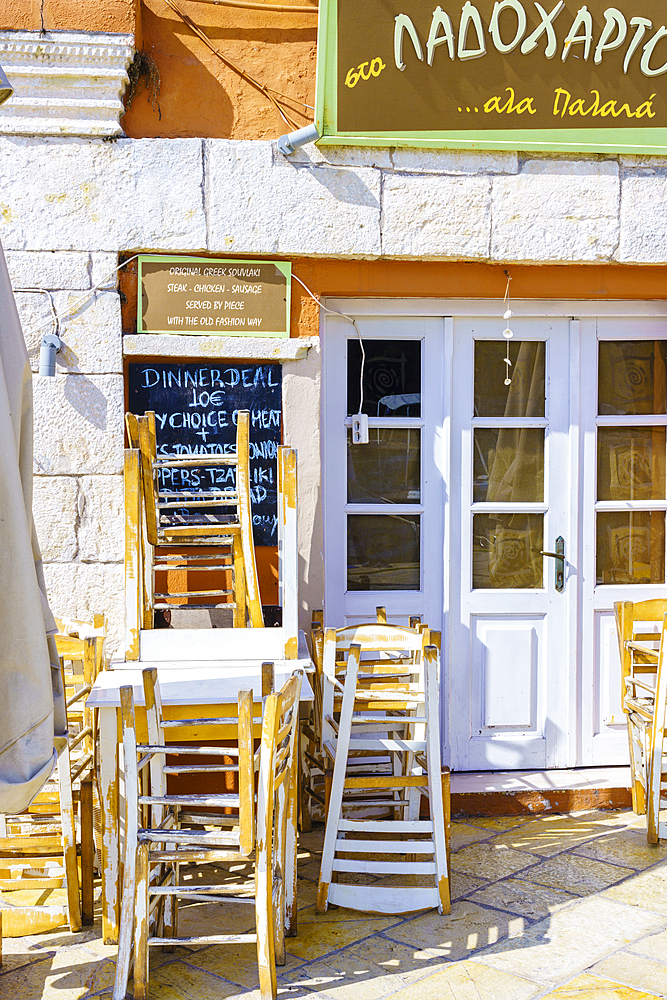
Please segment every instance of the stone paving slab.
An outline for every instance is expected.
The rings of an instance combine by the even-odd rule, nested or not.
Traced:
[[[452,914],[442,917],[436,912],[376,916],[333,907],[323,916],[314,911],[323,833],[321,825],[300,838],[298,936],[286,940],[287,963],[278,969],[279,1000],[386,1000],[659,1000],[667,997],[667,846],[647,847],[644,819],[625,811],[578,814],[465,819],[452,825]],[[60,930],[30,937],[5,939],[0,977],[0,1000],[111,1000],[116,949],[102,944],[99,920],[94,927],[75,935]],[[151,949],[150,1000],[260,1000],[254,945],[193,946],[167,953]],[[244,903],[185,904],[180,911],[181,931],[251,929],[254,909]],[[252,890],[252,870],[248,868],[206,873],[235,894]]]

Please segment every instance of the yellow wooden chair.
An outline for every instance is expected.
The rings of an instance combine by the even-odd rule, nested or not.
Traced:
[[[639,815],[646,814],[651,733],[655,709],[655,693],[657,682],[658,659],[662,622],[667,611],[667,599],[654,599],[642,602],[617,602],[614,606],[621,664],[622,704],[626,718],[631,769],[631,782],[633,809]]]
[[[18,936],[50,930],[66,925],[73,931],[93,922],[95,741],[96,729],[92,711],[86,707],[85,700],[104,661],[104,616],[97,616],[92,623],[57,621],[61,632],[55,636],[67,706],[68,735],[57,739],[58,764],[55,772],[23,814],[0,817],[0,887],[6,907],[4,929],[5,936]],[[65,889],[65,901],[50,902],[51,890]],[[13,892],[20,892],[23,902],[17,905],[12,902]],[[35,893],[35,903],[26,902],[25,892]],[[48,891],[46,903],[36,901]]]
[[[238,411],[236,452],[220,455],[157,455],[155,414],[150,411],[141,417],[126,413],[126,425],[131,446],[140,452],[140,475],[144,528],[144,628],[153,628],[155,611],[171,611],[175,607],[194,610],[232,609],[234,627],[244,627],[248,616],[252,627],[263,627],[263,619],[252,532],[249,462],[249,412]],[[182,589],[183,576],[194,574],[199,581],[212,577],[219,582],[221,573],[225,583],[209,586],[202,583],[193,589]],[[155,574],[167,581],[165,590],[156,592]],[[229,485],[227,473],[235,469],[235,482]],[[170,579],[176,580],[181,590],[170,590]],[[231,586],[225,585],[231,576]]]
[[[667,839],[667,613],[662,624],[657,670],[653,718],[650,730],[647,799],[647,839],[650,844],[657,844],[662,839]]]
[[[310,637],[310,650],[314,669],[308,673],[314,695],[312,708],[308,717],[301,722],[300,748],[301,772],[300,799],[300,827],[305,833],[311,829],[313,820],[324,820],[326,816],[326,777],[327,767],[322,754],[322,706],[324,637],[323,622],[324,618],[322,610],[314,610],[312,614]],[[387,615],[385,606],[377,606],[376,611],[375,624],[387,625]],[[427,627],[422,625],[419,616],[412,616],[410,620],[410,628],[420,631]]]
[[[256,943],[262,1000],[277,997],[275,964],[285,963],[284,935],[289,911],[295,909],[295,881],[286,885],[288,826],[296,826],[297,728],[301,673],[294,674],[277,694],[268,694],[264,703],[260,749],[253,754],[253,692],[239,692],[237,718],[163,721],[156,669],[143,670],[149,742],[137,743],[132,687],[121,687],[123,738],[126,781],[126,834],[121,923],[114,1000],[124,999],[133,950],[135,1000],[146,1000],[148,986],[150,946]],[[253,933],[213,934],[178,937],[178,899],[254,904],[256,928]],[[180,865],[247,863],[255,857],[256,899],[225,894],[220,885],[205,885],[193,878],[181,885]],[[236,722],[238,737],[237,748],[165,743],[165,732],[171,728],[218,725],[225,726]],[[176,794],[167,787],[167,776],[179,774],[209,776],[221,771],[237,775],[238,792],[204,792]],[[201,764],[166,764],[166,756],[201,755]],[[258,770],[257,805],[255,810],[255,774]],[[217,758],[220,763],[210,764],[209,757]]]

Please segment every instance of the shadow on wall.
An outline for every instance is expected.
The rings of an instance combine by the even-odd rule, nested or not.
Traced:
[[[265,96],[226,65],[174,14],[157,15],[146,2],[141,4],[142,51],[154,61],[159,77],[158,107],[151,105],[150,79],[141,76],[131,107],[121,120],[122,127],[130,138],[152,137],[271,138],[286,132],[285,124]],[[247,11],[234,11],[232,23],[228,26],[210,25],[210,19],[231,20],[233,15],[219,7],[199,13],[194,19],[222,54],[265,85],[294,96],[296,106],[300,100],[314,105],[316,37],[316,18],[305,15],[304,27],[281,27],[282,16],[276,15],[275,26],[262,26],[262,15]]]
[[[108,402],[104,394],[94,382],[85,376],[76,374],[66,376],[64,392],[65,399],[81,416],[84,420],[100,430],[106,430]]]

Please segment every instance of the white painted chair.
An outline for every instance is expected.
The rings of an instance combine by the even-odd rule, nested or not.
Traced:
[[[275,964],[285,963],[284,942],[285,926],[295,905],[296,873],[288,858],[290,836],[296,829],[297,735],[298,708],[302,675],[297,672],[278,693],[265,698],[260,749],[253,755],[252,691],[238,693],[238,748],[165,743],[165,732],[178,727],[229,725],[230,718],[164,722],[162,715],[156,669],[143,670],[149,742],[137,743],[132,687],[121,688],[126,789],[126,840],[119,952],[113,998],[124,1000],[133,950],[134,954],[134,997],[139,1000],[147,997],[149,973],[149,949],[153,946],[256,943],[262,1000],[277,996]],[[222,894],[220,885],[180,884],[180,865],[245,862],[255,858],[255,934],[211,934],[183,937],[177,935],[178,900],[251,902],[248,898]],[[238,792],[177,794],[168,791],[167,774],[211,774],[222,771],[238,774]],[[217,757],[221,763],[165,765],[166,754]],[[259,776],[255,813],[255,771]],[[236,758],[236,763],[224,763],[224,758]]]
[[[312,819],[324,820],[326,816],[327,801],[327,784],[326,775],[328,768],[323,756],[322,741],[323,656],[324,646],[323,612],[319,610],[313,612],[310,636],[310,650],[314,668],[308,674],[314,694],[314,701],[310,716],[301,723],[300,755],[301,761],[301,792],[300,823],[301,829],[305,832],[310,830]],[[377,606],[375,624],[387,625],[386,607]],[[412,617],[410,627],[418,633],[427,627],[422,625],[418,617]]]
[[[369,912],[400,913],[436,906],[441,914],[450,912],[449,872],[446,830],[450,808],[444,806],[439,731],[439,652],[435,645],[426,646],[422,653],[421,635],[380,625],[346,629],[326,636],[324,659],[323,751],[334,761],[316,909],[324,913],[331,903]],[[344,642],[348,646],[344,685],[336,672],[336,648]],[[379,807],[393,815],[392,819],[358,818],[360,807],[371,809]],[[429,797],[430,819],[420,820],[421,794]],[[355,884],[355,875],[374,874],[378,879],[371,885]],[[395,855],[395,861],[376,860],[377,854]],[[340,702],[338,722],[334,714]],[[349,633],[341,641],[340,632]],[[354,641],[357,634],[363,645]]]

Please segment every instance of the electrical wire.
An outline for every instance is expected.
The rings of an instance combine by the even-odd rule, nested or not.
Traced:
[[[59,336],[59,317],[56,310],[52,292],[46,289],[33,287],[26,287],[13,289],[14,292],[27,293],[39,293],[47,296],[49,300],[49,304],[52,317],[53,329],[54,335]],[[38,332],[42,328],[38,326]]]
[[[366,356],[362,337],[356,321],[353,317],[340,311],[328,307],[323,304],[306,284],[296,274],[292,273],[292,278],[299,283],[318,306],[324,312],[344,318],[353,325],[357,333],[361,350],[362,358],[360,373],[360,401],[358,413],[362,414],[364,397],[363,388],[364,371]]]
[[[282,93],[261,83],[233,62],[220,51],[204,31],[172,0],[165,0],[165,2],[181,19],[204,43],[221,61],[262,93],[274,106],[285,123],[294,130],[298,130],[301,126],[291,118],[289,112],[298,114],[305,118],[310,118],[308,114],[298,110],[285,107],[284,101],[289,101],[293,104],[302,104],[298,100]]]
[[[57,313],[51,292],[45,289],[31,288],[14,288],[13,291],[17,293],[34,292],[39,292],[48,295],[51,303],[52,319],[54,332],[58,335],[60,324],[65,316],[72,318],[96,293],[104,288],[109,279],[125,266],[141,255],[137,253],[121,263],[114,268],[96,285],[86,292],[86,295],[75,301],[71,307],[60,317]],[[47,324],[36,327],[35,333],[39,333],[42,329],[46,329]]]
[[[314,5],[308,6],[298,6],[282,5],[267,3],[246,2],[246,0],[196,0],[196,2],[202,2],[237,8],[266,11],[305,13],[319,13],[318,6]]]
[[[353,317],[338,310],[332,309],[324,305],[306,284],[293,272],[292,277],[300,284],[320,309],[326,313],[339,316],[352,324],[357,334],[362,354],[362,360],[360,372],[360,395],[359,414],[363,408],[363,381],[366,356],[362,337],[357,322]],[[137,253],[127,259],[107,273],[100,282],[89,290],[84,296],[74,302],[63,316],[72,317],[99,291],[104,288],[109,278],[141,255]],[[36,288],[15,288],[14,291],[18,293],[39,293],[47,295],[50,302],[54,332],[58,334],[63,317],[59,317],[55,305],[52,294],[49,290]],[[37,327],[35,331],[37,333],[46,328],[47,324]]]

